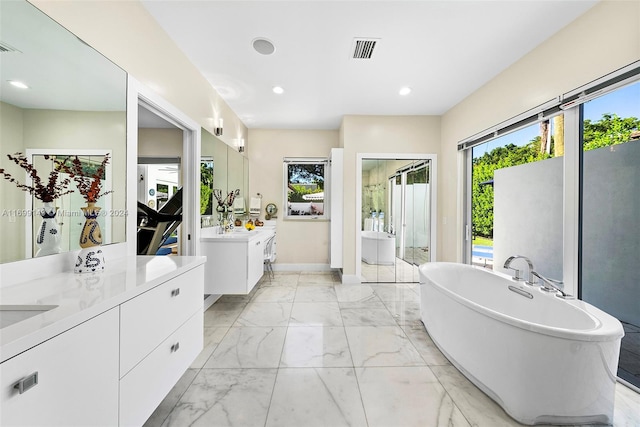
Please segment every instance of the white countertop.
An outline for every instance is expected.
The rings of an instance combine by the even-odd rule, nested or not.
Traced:
[[[0,362],[4,361],[130,299],[148,290],[206,262],[206,257],[142,256],[132,256],[113,260],[107,263],[105,271],[98,273],[76,274],[72,272],[61,273],[0,289],[0,302],[4,305],[56,305],[56,308],[0,329]]]
[[[218,227],[209,227],[201,229],[200,241],[204,242],[227,241],[246,242],[258,237],[269,237],[274,234],[274,227],[257,227],[253,230],[249,231],[239,227],[228,233],[218,234]]]

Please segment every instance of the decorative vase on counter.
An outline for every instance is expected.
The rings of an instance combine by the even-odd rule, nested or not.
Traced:
[[[42,219],[36,239],[36,243],[39,249],[36,254],[36,257],[61,253],[60,245],[61,241],[60,230],[56,219],[57,209],[52,202],[44,202],[42,207],[39,212]]]
[[[96,206],[94,202],[88,202],[86,207],[81,208],[85,217],[85,223],[81,232],[80,239],[80,247],[82,248],[79,254],[75,265],[74,272],[79,273],[85,273],[90,272],[103,271],[105,266],[104,257],[101,247],[102,239],[100,227],[97,220],[101,208]]]

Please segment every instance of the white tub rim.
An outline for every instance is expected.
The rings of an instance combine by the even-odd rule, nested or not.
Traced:
[[[361,237],[366,239],[379,240],[384,240],[391,239],[395,240],[395,235],[392,234],[384,231],[368,231],[364,230],[366,231],[361,231]]]
[[[561,302],[565,303],[583,312],[594,321],[596,327],[582,330],[555,327],[531,322],[507,315],[462,297],[439,283],[428,280],[435,290],[475,311],[488,316],[498,321],[503,322],[524,330],[564,339],[592,342],[612,341],[624,337],[624,331],[621,324],[617,319],[605,312],[583,301],[575,299],[571,300],[557,299]],[[493,271],[489,271],[483,268],[467,264],[447,262],[424,263],[419,267],[420,275],[420,286],[429,286],[422,278],[430,270],[446,266],[467,269],[471,269],[507,280],[511,280],[507,275]],[[529,292],[533,291],[539,293],[541,297],[558,298],[552,294],[533,288],[526,288]]]

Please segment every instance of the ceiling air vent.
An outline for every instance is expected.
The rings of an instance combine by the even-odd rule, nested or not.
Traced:
[[[4,42],[0,41],[0,53],[21,52]]]
[[[380,39],[370,38],[355,38],[352,48],[352,59],[371,59],[375,48]]]

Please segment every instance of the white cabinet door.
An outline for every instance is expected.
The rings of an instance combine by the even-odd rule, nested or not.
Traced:
[[[246,294],[247,272],[247,242],[243,241],[216,241],[212,242],[202,242],[201,247],[201,254],[207,257],[207,261],[205,265],[205,294],[221,295],[226,294]]]
[[[203,288],[204,266],[199,266],[160,285],[122,304],[121,309],[121,359],[120,376],[122,377],[178,328],[198,309],[202,310],[203,304]]]
[[[122,304],[120,310],[121,319],[120,412],[120,426],[140,426],[144,422],[176,383],[203,348],[203,292],[204,266],[201,265],[154,288]]]
[[[120,427],[139,426],[143,424],[180,378],[203,348],[203,312],[199,311],[162,343],[148,356],[122,379],[120,383]]]
[[[249,293],[260,279],[262,277],[264,269],[264,253],[265,243],[266,236],[261,238],[252,240],[248,242],[248,272],[247,293]]]
[[[0,371],[1,394],[0,426],[29,426],[58,425],[63,426],[115,426],[118,422],[118,367],[119,331],[118,308],[114,308],[79,325],[1,364]],[[36,385],[20,394],[14,387],[17,382],[34,374],[38,373]]]
[[[266,241],[273,235],[272,231],[262,230],[252,235],[248,240],[222,239],[214,239],[201,242],[201,253],[208,258],[205,267],[205,294],[221,295],[226,294],[248,294],[253,288],[263,275],[264,249]]]

